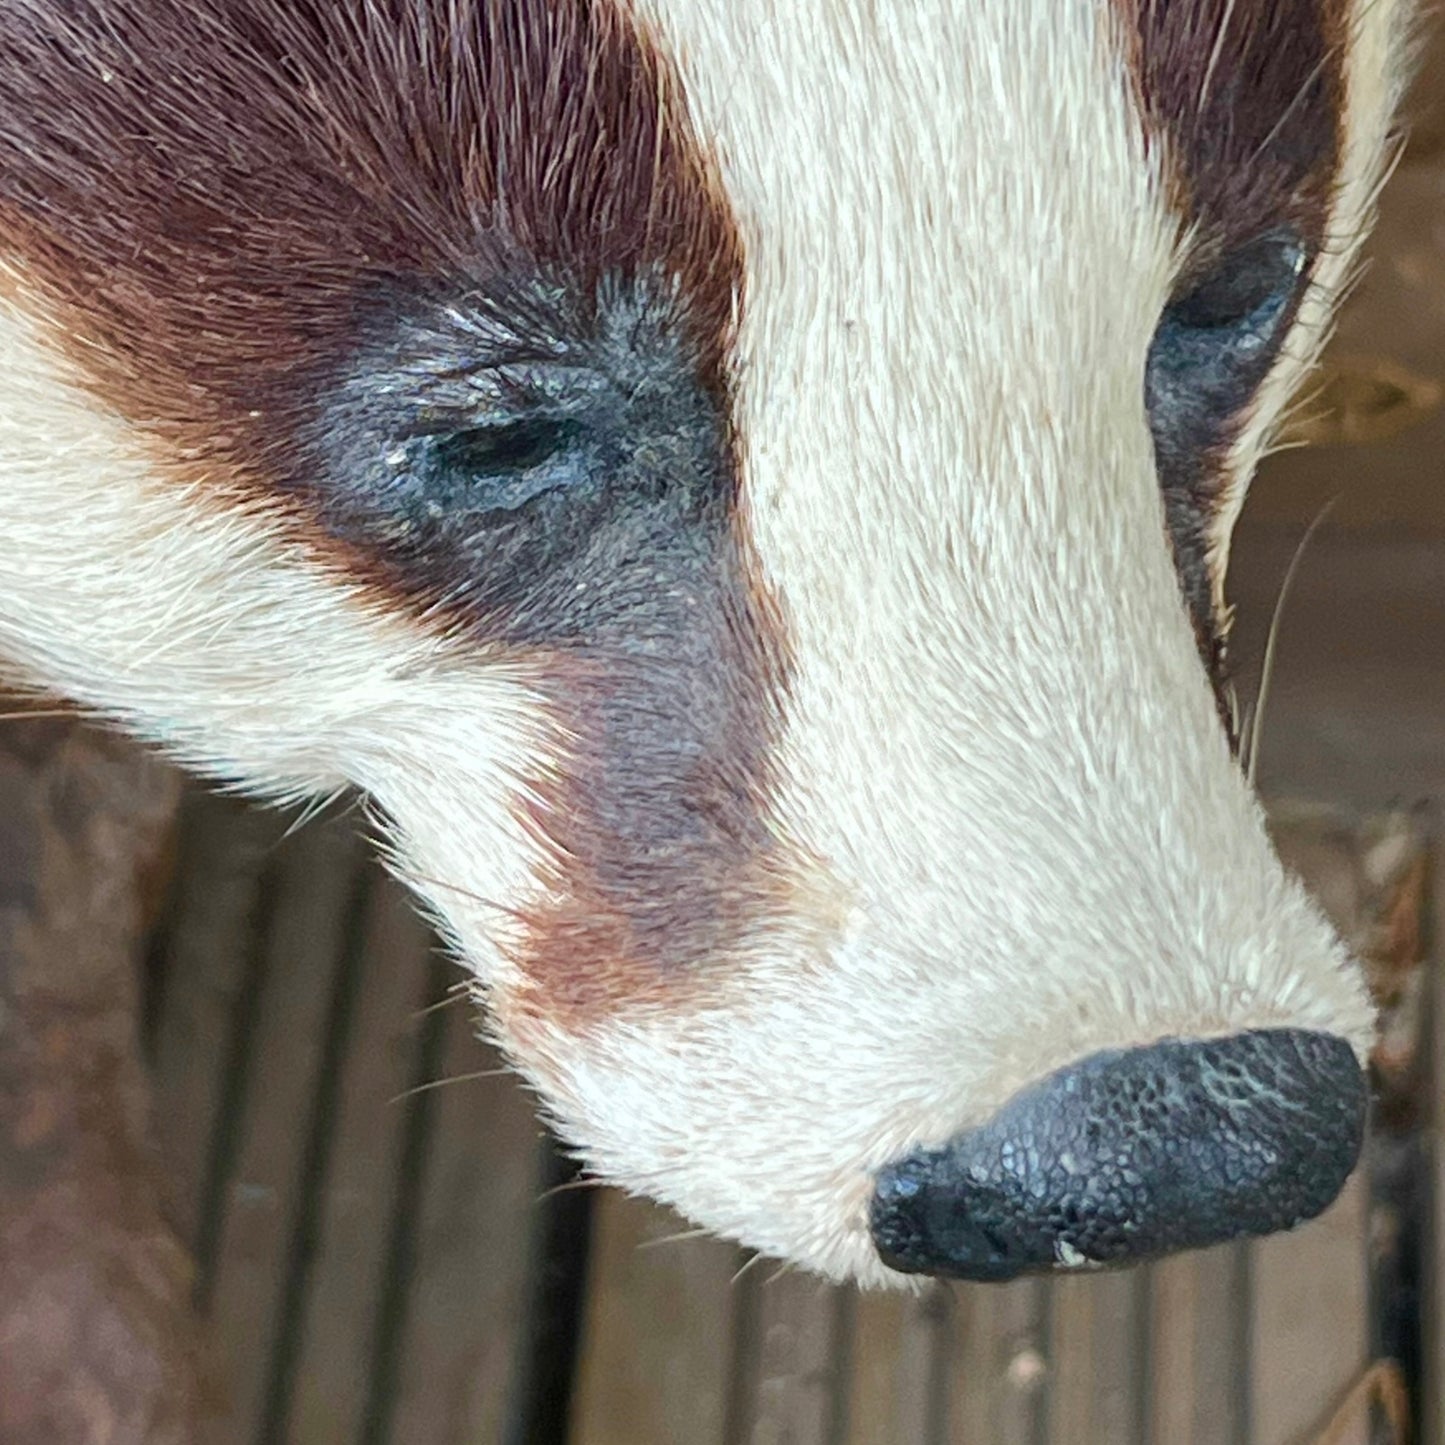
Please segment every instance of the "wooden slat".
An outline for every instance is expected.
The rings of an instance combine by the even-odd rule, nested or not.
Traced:
[[[1053,1362],[1047,1439],[1050,1445],[1065,1445],[1080,1438],[1093,1438],[1097,1433],[1095,1421],[1102,1378],[1098,1346],[1103,1340],[1103,1323],[1099,1317],[1100,1298],[1096,1279],[1077,1278],[1064,1280],[1051,1287],[1052,1297],[1050,1355]],[[1127,1435],[1119,1445],[1136,1445]]]
[[[945,1427],[942,1372],[945,1366],[946,1328],[953,1301],[947,1287],[938,1286],[918,1295],[870,1294],[859,1298],[851,1322],[850,1367],[846,1388],[846,1413],[839,1445],[943,1445]]]
[[[753,1372],[743,1389],[744,1410],[736,1438],[738,1445],[827,1445],[841,1410],[842,1382],[839,1378],[837,1347],[846,1312],[844,1292],[797,1272],[778,1272],[777,1265],[764,1264],[772,1273],[749,1279],[756,1306],[741,1317],[754,1335],[740,1353],[753,1362]]]
[[[539,1128],[531,1101],[511,1076],[472,1077],[501,1069],[499,1056],[478,1040],[471,1006],[465,1002],[446,1008],[441,1078],[451,1080],[432,1093],[433,1127],[423,1166],[424,1184],[408,1304],[408,1319],[389,1437],[397,1445],[494,1445],[502,1439],[526,1282],[528,1227],[536,1197]]]
[[[1063,1279],[1047,1287],[1051,1290],[1049,1362],[1051,1366],[1047,1435],[1048,1445],[1072,1445],[1079,1440],[1108,1442],[1112,1445],[1145,1445],[1142,1415],[1145,1361],[1141,1359],[1148,1276],[1136,1270],[1097,1276]],[[1184,1440],[1185,1436],[1163,1435],[1160,1440]]]
[[[1193,1264],[1196,1313],[1193,1370],[1194,1398],[1192,1445],[1250,1445],[1251,1347],[1249,1304],[1253,1289],[1250,1245],[1235,1244],[1197,1256]]]
[[[1148,1292],[1149,1316],[1147,1406],[1149,1439],[1194,1441],[1198,1417],[1198,1382],[1196,1376],[1196,1359],[1200,1330],[1218,1322],[1201,1320],[1198,1293],[1199,1257],[1187,1255],[1161,1261],[1147,1271],[1144,1282]]]
[[[1046,1286],[1040,1280],[1029,1279],[1005,1285],[960,1287],[949,1329],[949,1348],[945,1379],[949,1405],[948,1445],[1039,1445],[1047,1421],[1049,1325]]]
[[[382,1280],[388,1261],[400,1182],[399,1172],[409,1115],[404,1096],[412,1084],[432,969],[433,939],[398,886],[382,882],[379,876],[369,901],[366,941],[357,1006],[334,1131],[334,1158],[326,1180],[319,1254],[312,1268],[304,1337],[296,1370],[297,1391],[292,1417],[292,1445],[352,1445],[363,1438],[371,1397]]]
[[[99,1445],[103,1442],[190,1445],[197,1383],[188,1258],[162,1217],[163,1194],[152,1137],[149,1086],[137,1049],[140,996],[138,970],[147,918],[145,883],[167,851],[179,791],[172,773],[71,717],[11,714],[0,736],[0,1439],[7,1445]]]
[[[731,1354],[728,1337],[734,1295],[732,1280],[743,1260],[738,1250],[717,1241],[672,1238],[688,1227],[670,1212],[610,1190],[600,1196],[595,1217],[592,1272],[571,1438],[573,1445],[660,1445],[685,1439],[691,1445],[722,1445]]]
[[[301,1178],[342,946],[361,852],[346,821],[309,826],[283,845],[285,818],[199,793],[189,805],[175,908],[166,943],[157,1045],[160,1103],[179,1217],[194,1232],[218,1134],[235,1133],[212,1301],[224,1379],[206,1441],[251,1443],[276,1374],[279,1319],[301,1210],[313,1211],[316,1255],[306,1261],[305,1322],[293,1344],[300,1357],[280,1363],[295,1388],[287,1439],[485,1445],[501,1437],[524,1277],[526,1229],[535,1187],[535,1112],[511,1078],[465,1079],[438,1089],[420,1133],[423,1201],[411,1228],[393,1218],[404,1129],[414,1128],[408,1104],[427,980],[437,976],[430,938],[397,888],[378,883],[357,975],[350,1043],[345,1053],[326,1179]],[[407,1333],[396,1341],[400,1375],[382,1410],[384,1435],[369,1434],[384,1270],[395,1268],[399,1232],[406,1260],[396,1281]],[[470,1004],[458,1002],[439,1021],[444,1079],[499,1070],[499,1058],[475,1039]],[[249,1089],[227,1120],[224,1056],[252,991],[258,989],[246,1052]]]
[[[303,1200],[302,1170],[333,999],[333,989],[360,859],[357,841],[344,823],[304,827],[278,850],[274,904],[265,932],[265,984],[252,1043],[252,1086],[245,1107],[240,1149],[226,1198],[227,1210],[211,1305],[215,1332],[229,1365],[228,1411],[216,1421],[209,1438],[219,1445],[251,1441],[265,1410],[281,1306],[286,1291],[294,1223]]]
[[[1368,1348],[1366,1262],[1367,1214],[1363,1176],[1357,1174],[1339,1201],[1327,1214],[1294,1232],[1269,1238],[1253,1247],[1251,1445],[1289,1445],[1305,1437],[1365,1366]],[[1339,1445],[1367,1445],[1364,1433],[1346,1435]]]
[[[1003,1445],[1035,1445],[1042,1436],[1048,1410],[1050,1377],[1048,1288],[1043,1281],[1032,1279],[997,1287],[993,1308],[995,1360],[994,1440]]]
[[[1424,1332],[1424,1357],[1436,1366],[1427,1370],[1421,1445],[1445,1445],[1445,1345],[1445,1137],[1442,1133],[1442,1121],[1445,1117],[1445,841],[1436,840],[1426,900],[1428,963],[1432,975],[1427,1009],[1430,1070],[1433,1083],[1433,1104],[1427,1121],[1431,1192],[1427,1211],[1430,1235],[1427,1259],[1426,1326]]]
[[[991,1440],[993,1383],[995,1366],[990,1304],[993,1292],[986,1288],[947,1288],[939,1328],[940,1338],[937,1383],[943,1417],[942,1440],[948,1445],[977,1445]]]
[[[184,1239],[195,1248],[201,1220],[202,1198],[216,1125],[227,1083],[226,1065],[252,952],[261,874],[285,827],[283,818],[239,802],[194,790],[186,796],[182,811],[173,897],[168,913],[159,984],[159,1018],[156,1023],[153,1070],[156,1120],[166,1164],[168,1213]]]

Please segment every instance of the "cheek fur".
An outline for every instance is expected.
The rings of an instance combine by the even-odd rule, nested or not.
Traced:
[[[728,953],[787,873],[768,824],[772,739],[786,686],[786,641],[746,541],[731,413],[731,344],[743,286],[741,245],[712,160],[691,134],[671,67],[646,30],[608,0],[561,6],[537,0],[232,5],[83,0],[61,13],[21,7],[0,20],[0,226],[72,381],[131,431],[157,479],[219,514],[247,508],[374,606],[483,657],[498,650],[541,669],[566,750],[527,780],[519,824],[549,862],[517,963],[552,1007],[571,1010],[666,992],[681,975]],[[534,351],[593,364],[629,393],[644,386],[656,435],[623,437],[606,486],[623,499],[555,527],[585,535],[562,560],[495,543],[496,524],[395,512],[392,491],[359,483],[431,399],[417,378],[469,364],[495,313],[520,326]],[[641,367],[638,337],[656,314],[667,336],[650,371]],[[700,502],[665,467],[680,460],[697,471]],[[655,298],[623,316],[632,293]]]

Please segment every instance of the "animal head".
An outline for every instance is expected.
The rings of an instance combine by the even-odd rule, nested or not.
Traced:
[[[1321,343],[1378,185],[1400,65],[1401,6],[1386,0],[949,0],[324,0],[0,0],[0,649],[12,674],[64,691],[208,771],[285,798],[359,787],[373,802],[390,850],[486,993],[494,1033],[592,1167],[720,1232],[829,1275],[882,1284],[915,1272],[1001,1277],[1029,1268],[1120,1260],[1295,1223],[1334,1196],[1358,1149],[1370,1007],[1342,946],[1272,852],[1232,746],[1223,670],[1225,558],[1249,475]]]

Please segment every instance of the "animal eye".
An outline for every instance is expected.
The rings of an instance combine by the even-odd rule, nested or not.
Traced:
[[[1291,232],[1269,233],[1231,252],[1166,306],[1148,351],[1144,397],[1165,485],[1197,470],[1207,453],[1223,440],[1271,368],[1292,315],[1305,272],[1305,251]]]
[[[527,471],[546,463],[567,445],[575,429],[571,423],[545,419],[530,419],[504,424],[469,428],[455,433],[437,442],[435,448],[437,462],[451,469],[487,474],[513,474]]]
[[[579,454],[581,425],[567,418],[535,417],[475,426],[427,439],[415,470],[425,479],[426,492],[434,501],[468,513],[513,512],[544,493],[566,490],[586,477],[585,460]]]
[[[1158,475],[1180,583],[1207,664],[1215,665],[1217,622],[1213,615],[1212,539],[1209,521],[1220,500],[1219,459],[1277,359],[1307,275],[1306,250],[1293,232],[1275,231],[1259,237],[1225,255],[1207,273],[1192,279],[1164,308],[1147,354],[1144,392]]]
[[[1231,253],[1209,274],[1166,308],[1160,327],[1160,333],[1215,333],[1236,332],[1243,339],[1265,340],[1264,334],[1289,304],[1304,266],[1304,252],[1296,240],[1288,235],[1274,234],[1259,238]]]

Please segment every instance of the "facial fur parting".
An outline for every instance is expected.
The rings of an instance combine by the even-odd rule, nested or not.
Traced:
[[[592,1168],[728,1236],[833,1277],[897,1284],[867,1235],[874,1170],[985,1120],[1027,1083],[1101,1050],[1277,1026],[1340,1034],[1363,1053],[1372,1024],[1361,981],[1320,915],[1275,859],[1218,713],[1228,538],[1253,467],[1322,342],[1386,162],[1405,14],[1397,3],[1073,0],[804,4],[796,0],[66,0],[0,0],[0,651],[11,679],[62,692],[203,770],[280,798],[358,786],[385,820],[386,848],[489,996],[490,1028]],[[1299,274],[1206,389],[1193,378],[1209,278],[1263,237]]]

